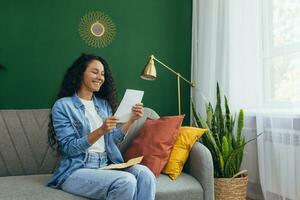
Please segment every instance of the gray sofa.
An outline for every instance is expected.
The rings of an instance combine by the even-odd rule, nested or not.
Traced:
[[[62,199],[66,200],[71,199],[85,199],[59,190],[50,188],[45,186],[46,183],[58,162],[56,154],[47,146],[47,130],[49,109],[36,109],[32,110],[0,110],[0,200],[39,200]],[[213,199],[213,165],[211,155],[207,148],[197,142],[193,147],[183,172],[177,180],[173,181],[165,175],[161,174],[157,179],[157,187],[156,200],[186,200],[191,199],[196,200],[209,200]],[[158,118],[158,115],[151,109],[145,107],[145,115],[133,125],[125,139],[120,145],[120,150],[124,152],[138,132],[147,117],[154,118]]]

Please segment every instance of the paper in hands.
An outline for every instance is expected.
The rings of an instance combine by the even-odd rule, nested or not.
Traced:
[[[119,119],[118,123],[124,123],[128,121],[132,113],[132,108],[135,104],[140,103],[141,103],[143,97],[144,91],[129,89],[127,89],[119,106],[117,110],[114,115],[116,117]]]

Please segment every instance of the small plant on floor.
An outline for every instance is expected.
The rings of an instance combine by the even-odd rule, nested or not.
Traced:
[[[242,130],[244,126],[244,113],[242,109],[239,111],[237,121],[236,128],[235,125],[236,119],[231,113],[228,105],[228,101],[226,96],[224,96],[225,104],[225,112],[223,112],[221,104],[221,98],[219,86],[217,83],[217,102],[214,110],[210,102],[206,106],[206,120],[197,112],[193,103],[192,105],[193,119],[194,125],[200,128],[205,128],[209,130],[204,134],[200,140],[210,151],[212,155],[214,167],[214,178],[230,178],[239,172],[241,164],[243,158],[243,154],[244,148],[246,144],[254,139],[250,140],[246,142]]]

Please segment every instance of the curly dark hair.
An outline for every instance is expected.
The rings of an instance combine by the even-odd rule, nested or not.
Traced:
[[[55,101],[61,98],[73,96],[75,92],[79,91],[83,78],[83,74],[86,69],[91,62],[95,60],[99,61],[103,64],[104,68],[104,74],[105,80],[100,90],[94,93],[95,96],[107,100],[111,107],[113,112],[115,112],[117,107],[117,94],[115,84],[112,75],[111,71],[108,64],[104,59],[99,56],[88,54],[83,54],[78,58],[76,59],[72,65],[68,68],[66,72],[56,99],[53,104],[54,106]],[[55,131],[53,125],[52,114],[51,111],[49,116],[48,133],[48,143],[51,148],[59,151],[59,147],[57,143]]]

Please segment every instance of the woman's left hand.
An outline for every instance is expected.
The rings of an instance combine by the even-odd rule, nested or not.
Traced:
[[[140,103],[136,104],[134,107],[133,105],[132,111],[132,115],[130,120],[134,121],[138,119],[143,116],[144,112],[144,110],[143,103]]]

